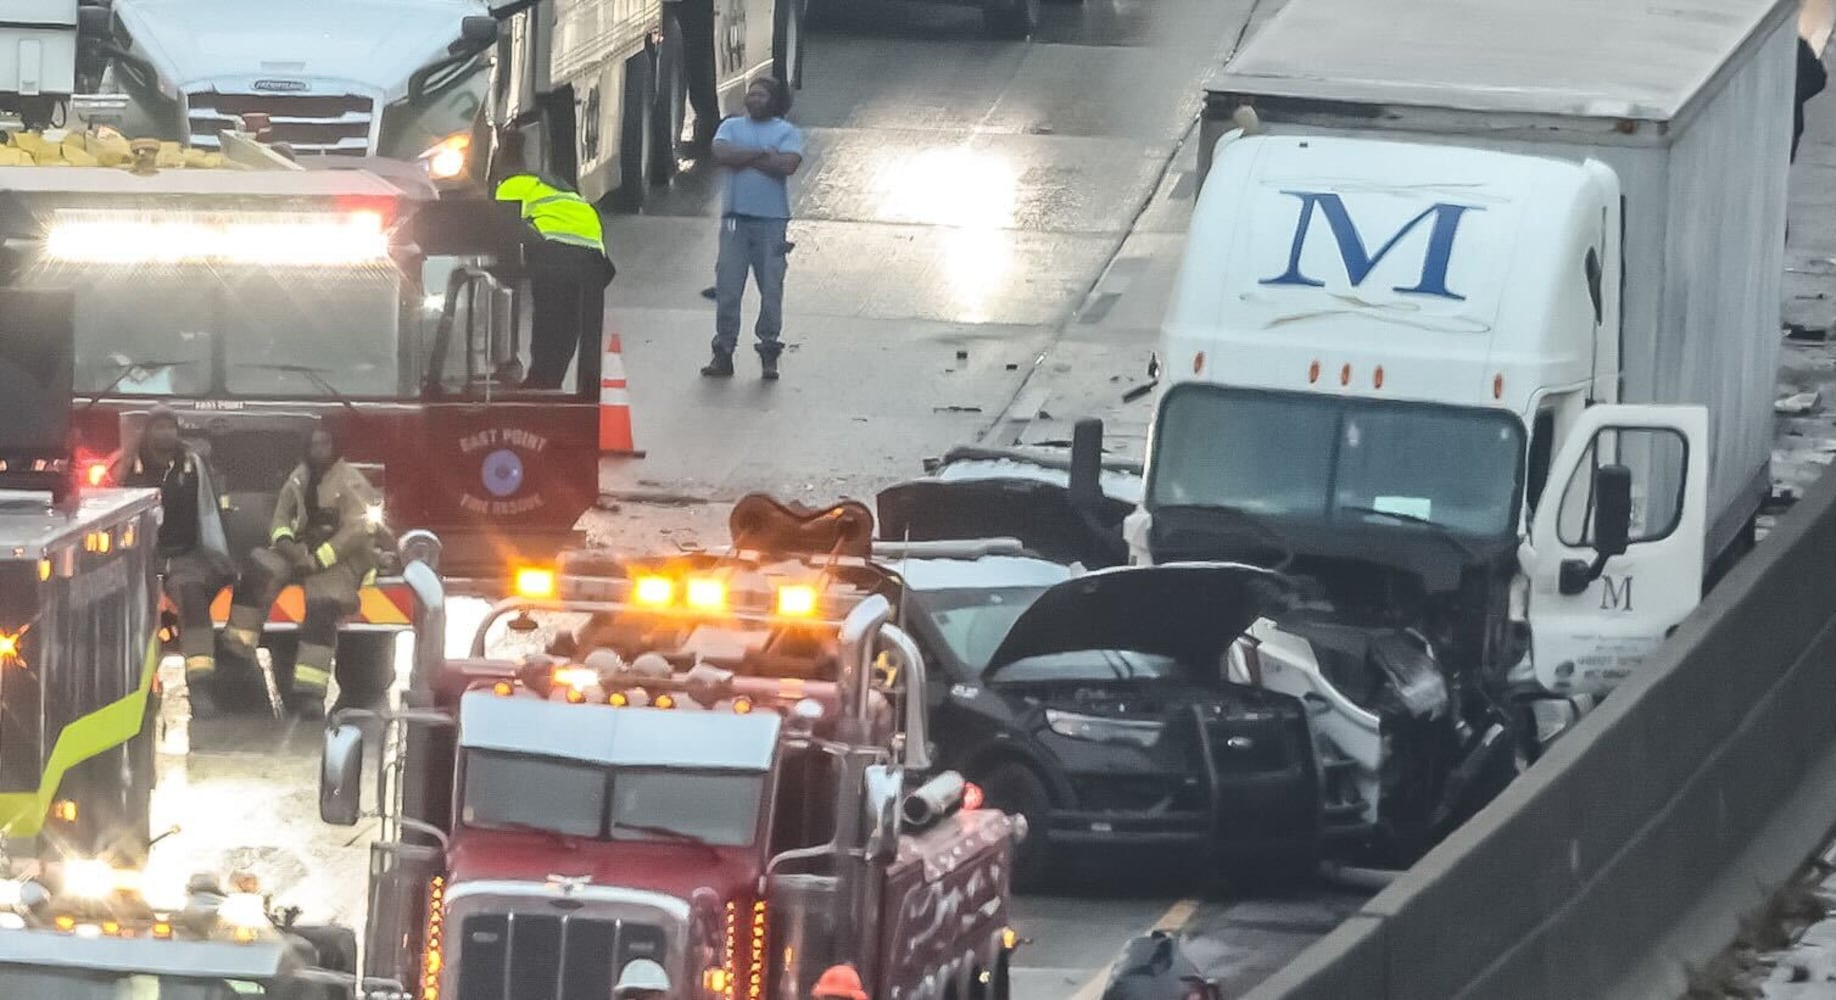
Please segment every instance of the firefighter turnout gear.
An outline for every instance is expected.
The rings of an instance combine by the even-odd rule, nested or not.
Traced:
[[[148,417],[139,446],[116,463],[110,478],[124,487],[159,488],[163,514],[156,548],[164,592],[177,610],[180,624],[179,643],[184,658],[187,682],[198,708],[207,705],[216,671],[215,639],[210,610],[214,596],[236,578],[221,519],[219,501],[207,464],[191,448],[176,440],[177,419],[161,407]],[[170,453],[162,455],[148,433],[156,424],[170,421],[173,433]]]
[[[606,252],[602,223],[595,207],[572,189],[528,172],[515,172],[501,181],[495,189],[496,200],[520,203],[522,217],[541,238],[525,246],[532,298],[531,361],[524,387],[539,389],[561,389],[576,351],[595,354],[601,349],[605,289],[616,273]]]
[[[252,553],[234,595],[224,636],[225,650],[252,663],[270,608],[284,587],[298,582],[304,594],[305,613],[299,634],[299,648],[287,700],[297,713],[319,715],[331,681],[339,623],[360,608],[359,589],[374,581],[376,555],[366,514],[378,498],[368,479],[342,459],[334,461],[317,477],[306,463],[297,468],[282,487],[272,523],[269,546]]]

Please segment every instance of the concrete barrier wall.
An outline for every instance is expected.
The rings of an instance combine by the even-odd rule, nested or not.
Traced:
[[[1758,548],[1733,570],[1653,659],[1493,803],[1339,927],[1250,994],[1251,1000],[1385,998],[1404,1000],[1649,997],[1676,1000],[1686,987],[1686,963],[1700,963],[1734,939],[1740,921],[1792,872],[1836,822],[1836,477],[1825,477]]]

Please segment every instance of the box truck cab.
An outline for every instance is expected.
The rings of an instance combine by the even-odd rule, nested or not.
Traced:
[[[1136,563],[1195,556],[1192,538],[1253,523],[1251,547],[1303,562],[1367,561],[1414,569],[1431,603],[1436,590],[1460,593],[1466,576],[1520,573],[1517,616],[1530,622],[1536,684],[1551,693],[1600,692],[1613,683],[1695,605],[1702,591],[1707,421],[1702,407],[1618,406],[1620,204],[1618,178],[1606,165],[1454,147],[1354,138],[1231,134],[1221,142],[1194,217],[1183,273],[1164,327],[1161,353],[1170,381],[1158,406],[1143,503],[1127,531]],[[1472,645],[1475,654],[1508,647],[1511,636],[1488,626]]]

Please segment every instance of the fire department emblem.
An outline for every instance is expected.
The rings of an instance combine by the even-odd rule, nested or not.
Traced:
[[[499,498],[507,497],[519,491],[524,478],[524,463],[514,450],[500,449],[487,454],[483,462],[481,475],[484,488],[492,495]]]

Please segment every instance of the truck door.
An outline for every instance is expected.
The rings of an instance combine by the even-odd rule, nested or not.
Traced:
[[[1625,678],[1699,603],[1703,581],[1708,477],[1707,409],[1694,406],[1598,405],[1583,412],[1553,462],[1520,562],[1530,581],[1528,608],[1535,675],[1543,689],[1556,694],[1603,693]]]

